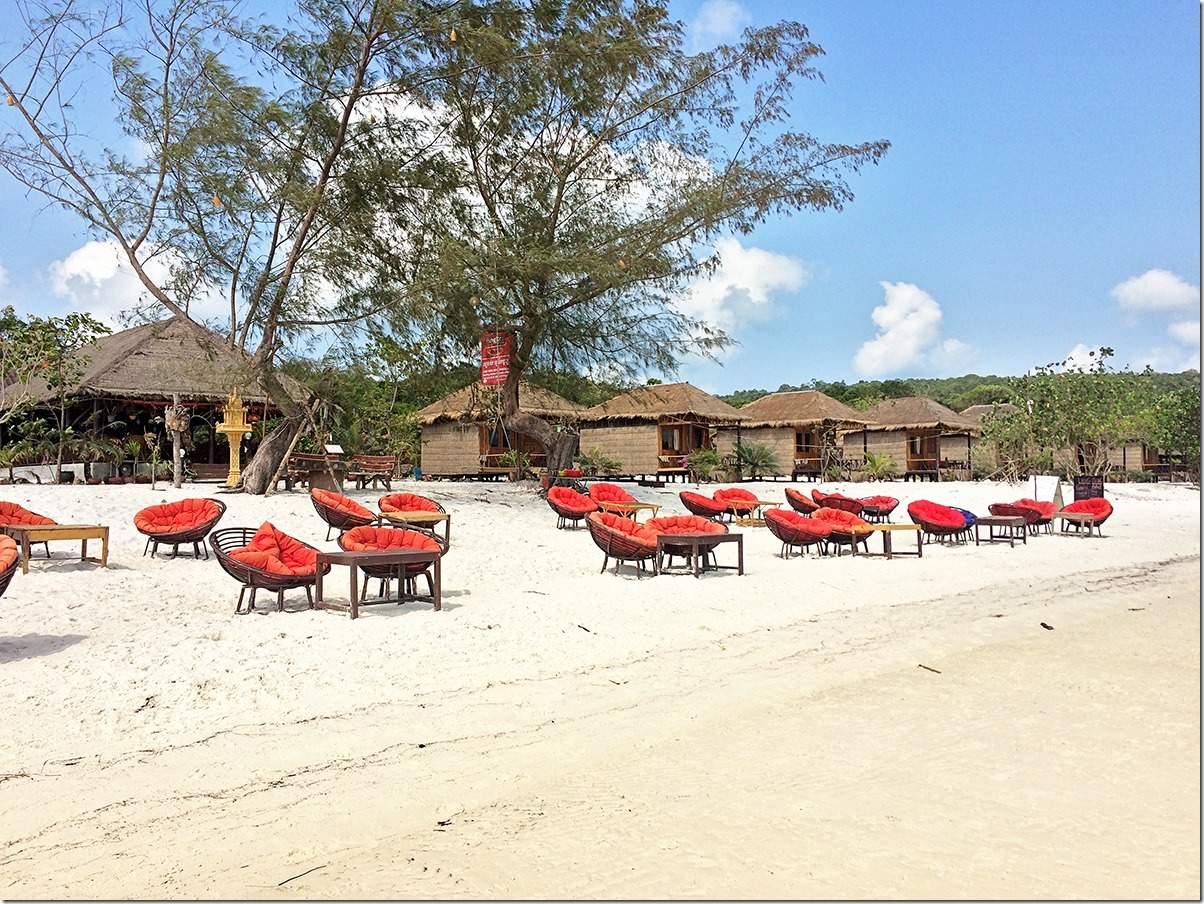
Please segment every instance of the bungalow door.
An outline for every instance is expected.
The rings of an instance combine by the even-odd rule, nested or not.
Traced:
[[[819,430],[795,430],[795,465],[797,470],[809,472],[819,472],[821,467],[822,447],[822,438]]]
[[[934,430],[914,430],[908,432],[908,459],[907,470],[913,472],[934,472],[938,470],[940,454],[940,437],[938,432]]]

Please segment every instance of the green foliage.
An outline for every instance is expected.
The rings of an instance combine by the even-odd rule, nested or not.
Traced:
[[[595,447],[586,452],[581,452],[576,456],[575,461],[585,474],[591,477],[618,473],[622,464],[616,459],[610,457],[601,449]]]
[[[510,449],[500,455],[498,460],[501,466],[510,470],[512,480],[522,480],[533,476],[530,457],[523,451],[516,449]]]
[[[742,442],[737,448],[737,461],[743,472],[754,479],[764,476],[781,473],[780,465],[775,452],[770,446],[759,443]]]
[[[898,467],[892,456],[886,453],[877,453],[866,451],[864,455],[864,464],[863,473],[871,480],[884,480],[898,476]]]
[[[1190,386],[1163,394],[1155,401],[1152,412],[1149,437],[1152,444],[1159,449],[1180,455],[1185,469],[1198,481],[1200,470],[1200,458],[1201,396],[1199,382]]]
[[[697,481],[702,482],[710,480],[715,472],[722,464],[721,458],[716,450],[712,448],[697,449],[690,453],[687,459],[689,469]]]

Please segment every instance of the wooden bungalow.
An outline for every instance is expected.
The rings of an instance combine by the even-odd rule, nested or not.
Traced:
[[[619,474],[626,476],[686,477],[688,473],[687,457],[696,450],[714,447],[715,428],[736,425],[744,419],[740,411],[722,400],[688,383],[644,385],[582,412],[580,420],[580,446],[583,451],[597,449],[619,463]]]
[[[864,428],[869,422],[865,415],[819,391],[806,390],[771,393],[745,405],[739,411],[745,417],[736,431],[723,431],[718,435],[717,448],[724,454],[735,454],[737,445],[742,442],[754,442],[768,446],[775,452],[778,462],[796,481],[800,477],[820,477],[830,467],[841,467],[842,461],[838,440],[841,431]]]
[[[972,447],[982,430],[977,423],[930,399],[919,396],[886,400],[864,412],[863,416],[871,423],[865,428],[844,433],[843,442],[846,455],[861,453],[889,454],[906,479],[956,479],[970,476]]]
[[[190,412],[190,428],[185,440],[191,466],[199,477],[225,476],[229,461],[229,446],[218,438],[213,429],[231,389],[237,389],[248,407],[248,421],[258,424],[278,411],[254,375],[248,354],[231,346],[221,335],[207,331],[208,340],[175,316],[104,336],[80,354],[87,359],[81,379],[70,392],[69,422],[76,431],[92,431],[114,440],[126,442],[150,435],[164,443],[164,460],[171,460],[160,418],[175,396]],[[28,398],[36,405],[45,405],[55,400],[55,393],[39,378],[27,385]],[[301,402],[309,396],[302,384],[282,373],[279,380],[293,399]],[[248,441],[248,455],[259,438]]]
[[[500,420],[500,387],[473,383],[421,409],[416,415],[422,426],[420,467],[424,475],[445,478],[464,477],[501,477],[511,470],[503,462],[503,456],[512,450],[525,453],[534,469],[543,467],[545,456],[544,448],[535,438],[520,434],[510,434]],[[519,382],[519,410],[538,417],[571,425],[585,408],[548,390],[525,382]]]

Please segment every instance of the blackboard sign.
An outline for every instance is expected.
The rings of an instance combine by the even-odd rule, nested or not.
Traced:
[[[1087,499],[1104,497],[1104,475],[1079,475],[1074,477],[1074,495],[1075,501]]]

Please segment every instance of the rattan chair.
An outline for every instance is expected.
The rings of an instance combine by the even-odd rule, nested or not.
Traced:
[[[832,529],[826,542],[835,547],[838,556],[843,555],[843,548],[848,547],[854,554],[858,546],[868,551],[868,539],[871,525],[860,517],[842,509],[831,508],[825,505],[812,515],[810,519],[824,522]]]
[[[594,512],[587,516],[587,523],[592,539],[605,555],[601,571],[604,572],[611,559],[616,560],[615,572],[617,575],[620,564],[627,562],[635,565],[638,579],[646,571],[646,567],[656,556],[656,532],[630,519],[607,512]]]
[[[565,529],[570,522],[576,526],[590,514],[599,510],[598,505],[591,498],[568,487],[560,486],[552,486],[547,493],[547,500],[549,505],[557,515],[557,529]]]
[[[361,526],[342,533],[337,540],[339,547],[347,551],[366,550],[384,550],[403,547],[437,550],[441,559],[448,552],[449,546],[446,540],[432,531],[412,527],[408,528]],[[367,578],[375,578],[380,581],[379,594],[381,598],[389,598],[392,579],[399,579],[398,600],[399,604],[407,599],[419,599],[416,590],[416,581],[421,575],[428,585],[428,599],[434,599],[434,586],[430,563],[391,564],[385,565],[360,562],[359,567]],[[360,590],[361,600],[366,598],[368,583],[365,579]]]
[[[149,549],[152,558],[156,556],[159,545],[172,545],[171,559],[177,557],[179,545],[191,543],[193,547],[193,557],[208,559],[208,547],[203,541],[220,520],[226,511],[226,504],[220,500],[208,499],[185,499],[170,503],[144,508],[135,515],[134,527],[148,538],[143,553],[144,557]],[[180,513],[190,508],[195,510],[196,515],[191,524],[184,524],[179,519]]]
[[[209,536],[209,543],[219,564],[229,575],[242,584],[235,614],[247,614],[253,611],[257,589],[263,589],[277,594],[277,611],[284,611],[283,598],[285,591],[304,587],[311,608],[313,604],[312,587],[316,581],[316,572],[306,575],[288,575],[267,571],[232,558],[230,553],[246,547],[258,531],[254,528],[234,527],[215,530]],[[245,612],[242,607],[247,590],[251,591]],[[324,575],[329,572],[331,566],[325,565],[322,570]],[[304,546],[317,552],[317,548],[299,541]]]
[[[797,548],[802,556],[807,547],[815,546],[821,555],[827,555],[827,541],[832,532],[832,526],[825,521],[806,516],[797,512],[784,509],[771,509],[765,512],[766,526],[772,535],[782,542],[781,558],[790,558],[790,550]]]
[[[6,535],[0,535],[0,598],[4,595],[12,579],[18,568],[20,560],[20,548],[12,538]]]
[[[679,497],[684,507],[692,514],[710,519],[718,519],[728,511],[725,505],[711,498],[701,494],[688,491],[680,491]]]
[[[325,490],[315,488],[310,490],[310,498],[316,511],[328,526],[326,539],[330,540],[332,530],[344,531],[360,526],[372,524],[378,520],[378,516],[365,507],[344,495]]]
[[[784,490],[786,499],[790,506],[801,515],[808,516],[812,514],[820,508],[819,504],[815,502],[807,495],[788,487]]]

